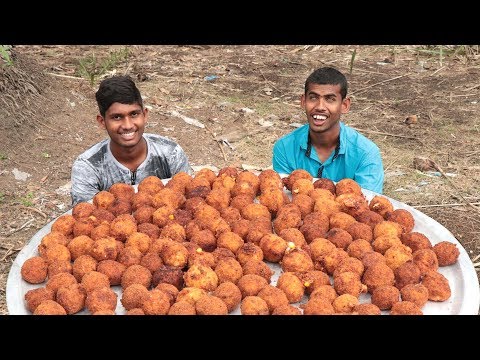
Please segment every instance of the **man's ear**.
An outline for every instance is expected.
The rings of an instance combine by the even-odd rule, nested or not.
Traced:
[[[351,103],[351,99],[348,97],[342,100],[342,102],[341,113],[344,114],[348,113],[350,108]]]
[[[96,118],[98,123],[101,128],[106,129],[106,127],[104,117],[99,114],[98,114]]]
[[[145,122],[146,124],[148,120],[148,116],[149,112],[148,108],[145,107],[143,110],[144,114]]]
[[[300,102],[301,100],[301,106],[303,110],[305,107],[305,94],[302,94],[301,97]]]

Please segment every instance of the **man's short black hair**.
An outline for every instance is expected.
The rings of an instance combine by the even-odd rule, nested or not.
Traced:
[[[340,85],[340,93],[343,100],[347,96],[348,87],[347,80],[343,73],[332,67],[324,67],[316,69],[313,73],[311,73],[308,77],[305,83],[305,95],[307,92],[310,84],[331,85]]]
[[[102,81],[96,94],[96,99],[99,109],[101,115],[104,116],[109,107],[116,102],[124,104],[139,104],[143,108],[143,103],[141,95],[133,80],[128,76],[113,76]]]

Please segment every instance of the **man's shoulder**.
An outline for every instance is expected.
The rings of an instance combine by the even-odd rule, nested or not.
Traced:
[[[309,131],[308,130],[308,124],[306,124],[284,135],[277,140],[278,143],[289,143],[294,141],[300,138],[304,139],[304,134]]]
[[[156,134],[148,133],[144,133],[143,135],[147,141],[155,146],[163,146],[174,147],[178,145],[175,141],[167,137]]]
[[[106,152],[107,150],[108,140],[110,139],[105,139],[93,145],[82,153],[78,155],[77,159],[75,160],[87,160],[97,156],[97,154],[102,154]]]
[[[374,142],[361,133],[357,130],[349,126],[344,124],[343,128],[345,132],[345,137],[346,141],[357,148],[365,151],[369,151],[372,149],[379,149],[375,142]]]

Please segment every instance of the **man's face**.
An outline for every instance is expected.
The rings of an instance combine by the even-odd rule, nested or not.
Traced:
[[[349,112],[350,104],[350,100],[347,96],[343,101],[340,92],[340,85],[328,85],[310,84],[307,93],[302,95],[301,104],[304,109],[307,116],[311,131],[315,133],[324,133],[338,125],[341,115]]]
[[[142,138],[147,120],[148,116],[148,109],[142,109],[139,104],[122,104],[115,101],[107,110],[104,117],[97,115],[97,121],[99,122],[100,126],[106,129],[111,141],[117,145],[124,147],[132,147],[138,144]]]

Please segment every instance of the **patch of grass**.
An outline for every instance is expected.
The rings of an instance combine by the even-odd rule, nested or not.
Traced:
[[[13,65],[13,61],[8,51],[10,47],[11,46],[5,45],[0,45],[0,58],[4,61],[2,62],[8,66],[12,66]]]
[[[24,196],[24,197],[20,199],[21,204],[24,206],[29,207],[33,206],[33,199],[34,195],[31,191]]]
[[[130,54],[129,48],[125,48],[117,51],[110,52],[107,57],[101,60],[93,53],[83,58],[78,60],[78,66],[76,71],[77,75],[81,76],[85,78],[89,81],[91,86],[94,86],[100,76],[104,75],[108,71],[112,70],[119,64],[127,59]]]
[[[4,160],[8,159],[7,155],[3,153],[0,153],[0,160]]]
[[[52,156],[46,152],[44,152],[40,155],[43,155],[41,156],[45,158],[49,158]]]
[[[262,116],[269,115],[273,113],[273,104],[269,102],[261,102],[255,104],[255,109],[258,115]]]

